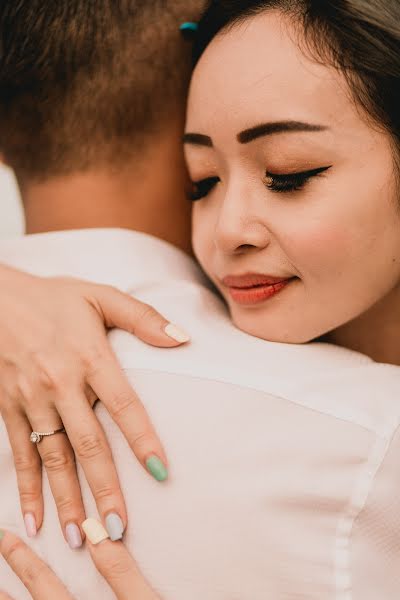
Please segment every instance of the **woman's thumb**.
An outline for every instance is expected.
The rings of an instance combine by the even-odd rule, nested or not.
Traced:
[[[95,306],[102,316],[107,327],[117,327],[133,334],[143,341],[151,345],[159,347],[174,347],[188,342],[190,338],[188,334],[176,325],[171,323],[152,307],[112,287],[98,285],[91,299],[95,301]]]

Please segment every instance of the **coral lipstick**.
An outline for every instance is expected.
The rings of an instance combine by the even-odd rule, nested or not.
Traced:
[[[263,302],[273,297],[283,290],[295,278],[280,278],[258,274],[247,274],[242,276],[229,276],[223,279],[223,283],[227,288],[232,299],[237,303],[243,305],[255,305]]]

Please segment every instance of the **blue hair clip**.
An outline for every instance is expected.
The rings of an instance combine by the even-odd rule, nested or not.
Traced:
[[[182,33],[194,33],[198,31],[198,23],[192,22],[185,22],[179,28]]]

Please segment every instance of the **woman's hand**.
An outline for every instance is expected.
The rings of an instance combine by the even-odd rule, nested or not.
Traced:
[[[81,465],[96,501],[99,513],[106,522],[113,539],[119,539],[126,524],[126,510],[116,470],[105,434],[92,409],[97,397],[101,400],[122,431],[139,461],[158,481],[167,477],[167,458],[143,406],[124,375],[108,342],[106,334],[107,328],[117,327],[130,332],[149,344],[161,347],[175,347],[188,340],[187,336],[150,307],[111,287],[68,278],[41,278],[0,266],[0,411],[7,429],[15,461],[21,505],[28,535],[35,536],[43,521],[42,462],[47,471],[64,536],[73,549],[82,544],[82,532],[78,525],[86,519],[76,470],[75,455]],[[66,432],[44,437],[38,445],[30,441],[31,431],[49,432],[64,427]]]
[[[107,538],[107,534],[101,524],[93,519],[88,519],[83,525],[89,541],[89,549],[93,560],[98,570],[109,584],[118,600],[160,600],[158,596],[151,588],[140,572],[134,560],[121,542],[112,542]],[[29,549],[24,542],[12,534],[0,531],[0,551],[4,558],[29,591],[34,600],[73,600],[72,596],[50,568]],[[4,593],[0,592],[0,600],[11,600],[9,596]]]

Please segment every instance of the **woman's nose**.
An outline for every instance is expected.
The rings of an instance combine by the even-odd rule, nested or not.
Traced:
[[[246,198],[231,197],[225,197],[220,209],[215,229],[214,244],[218,250],[225,254],[239,254],[256,249],[261,250],[270,244],[270,234],[268,229],[261,217],[254,208],[251,208],[250,203],[246,203]]]

